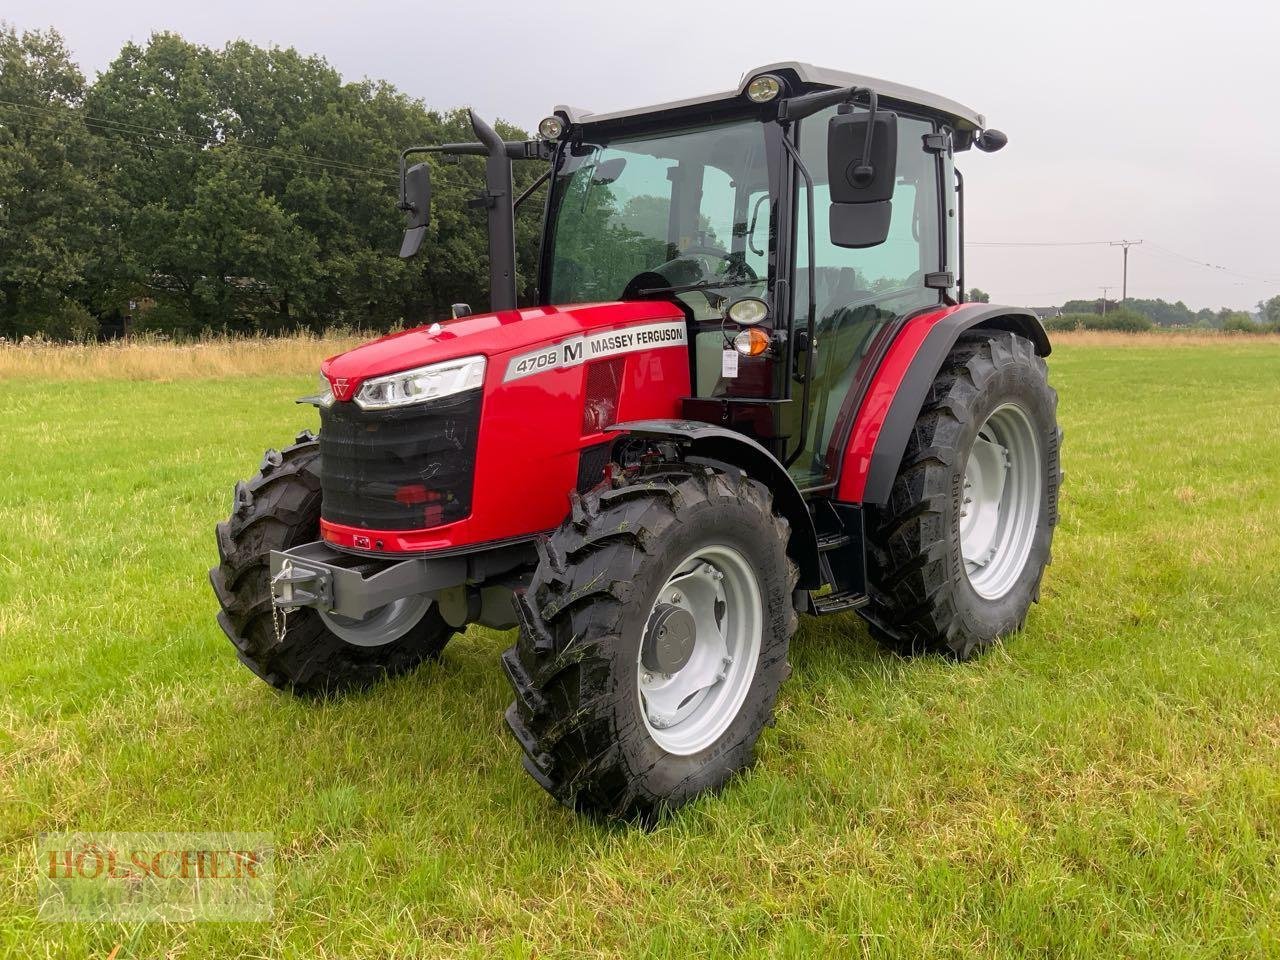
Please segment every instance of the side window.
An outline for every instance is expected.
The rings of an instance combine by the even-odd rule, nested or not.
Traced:
[[[889,233],[883,245],[861,250],[841,248],[830,242],[828,215],[827,124],[836,109],[832,108],[802,122],[800,152],[814,181],[815,237],[814,264],[809,263],[807,236],[807,206],[802,185],[797,195],[795,322],[799,330],[807,319],[810,269],[815,286],[816,348],[813,356],[814,374],[810,387],[810,410],[794,414],[807,417],[805,449],[790,470],[801,484],[823,482],[833,465],[838,428],[850,414],[847,405],[857,381],[860,364],[877,332],[893,319],[939,300],[939,291],[924,286],[924,275],[941,269],[937,156],[923,149],[923,136],[934,131],[933,123],[899,115],[896,180]],[[793,437],[800,435],[800,422],[792,424]]]

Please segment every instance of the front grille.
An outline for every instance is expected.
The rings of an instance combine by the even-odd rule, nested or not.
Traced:
[[[478,389],[439,400],[397,409],[364,410],[352,401],[321,408],[320,463],[323,518],[332,523],[377,530],[425,529],[461,519],[470,513],[482,391]]]

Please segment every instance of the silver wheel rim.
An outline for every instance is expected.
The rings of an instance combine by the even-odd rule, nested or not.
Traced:
[[[658,594],[645,625],[652,624],[660,606],[676,607],[691,614],[696,627],[691,655],[684,666],[668,675],[645,667],[642,649],[637,658],[637,692],[642,717],[651,737],[668,753],[688,756],[709,747],[725,732],[737,716],[753,680],[761,648],[763,621],[761,593],[757,577],[741,553],[729,546],[717,545],[701,549],[681,562]]]
[[[1009,592],[1021,576],[1032,548],[1039,519],[1042,476],[1039,438],[1026,412],[1015,403],[1006,403],[997,408],[985,421],[976,436],[966,464],[963,498],[958,524],[962,558],[970,585],[980,597],[996,600]]]
[[[434,601],[430,594],[422,594],[396,600],[375,609],[359,620],[320,610],[321,619],[329,630],[345,642],[361,647],[375,647],[387,644],[399,639],[419,623],[426,614]]]

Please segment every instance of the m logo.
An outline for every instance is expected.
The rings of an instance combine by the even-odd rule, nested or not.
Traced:
[[[583,341],[579,339],[580,340],[568,342],[563,345],[563,364],[568,365],[581,362],[583,355]]]

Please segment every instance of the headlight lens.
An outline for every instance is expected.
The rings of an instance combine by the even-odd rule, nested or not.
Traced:
[[[544,139],[551,140],[558,140],[564,131],[564,125],[560,118],[553,115],[542,120],[539,124],[538,129],[539,133]]]
[[[735,301],[727,308],[727,315],[730,320],[740,325],[749,326],[758,324],[768,318],[768,307],[764,300],[757,298],[747,297]]]
[[[411,405],[449,396],[480,387],[483,382],[487,359],[480,355],[438,363],[368,380],[361,387],[354,399],[362,409],[384,409]]]
[[[767,74],[763,74],[751,80],[746,91],[749,99],[757,103],[763,103],[773,100],[781,91],[781,84],[778,78]]]

